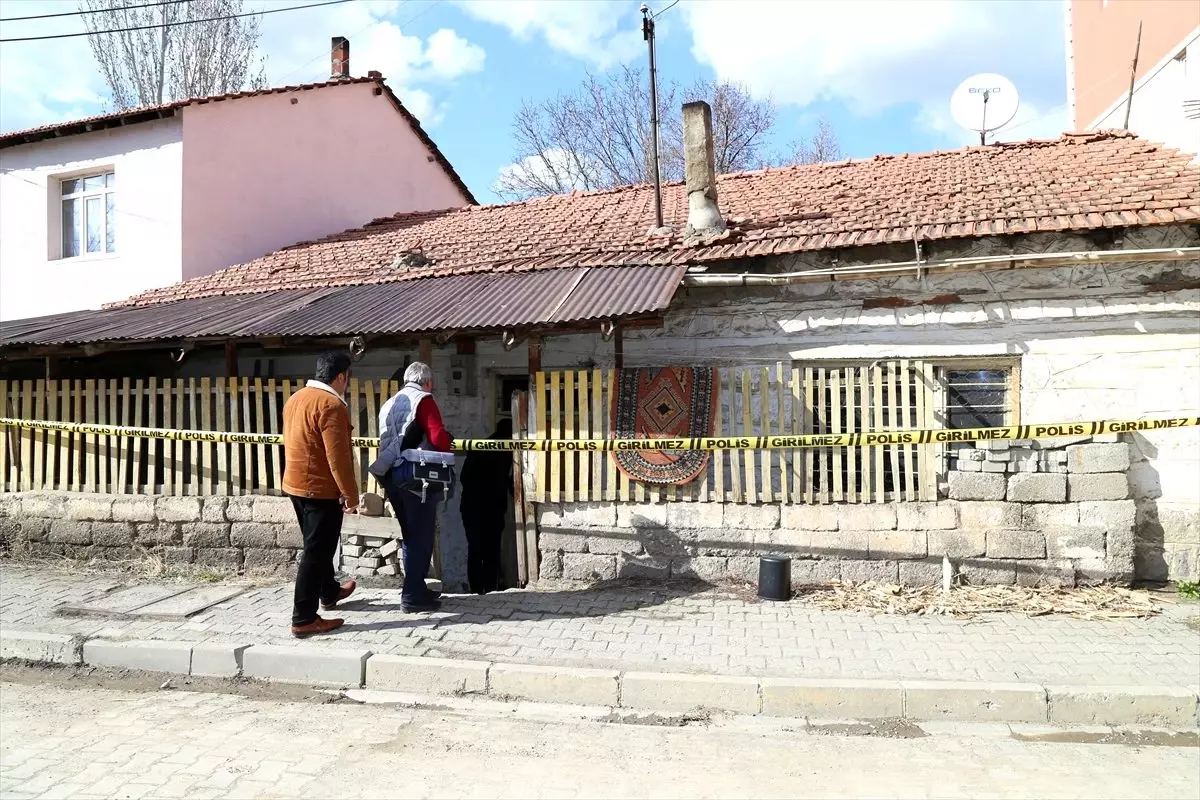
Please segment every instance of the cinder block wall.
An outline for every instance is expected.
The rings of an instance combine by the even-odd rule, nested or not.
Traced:
[[[792,556],[793,584],[802,585],[831,580],[897,582],[912,586],[940,583],[944,555],[969,583],[1070,586],[1105,581],[1128,583],[1135,577],[1135,505],[1129,487],[1130,449],[1124,442],[1079,437],[1041,442],[981,442],[954,452],[940,501],[873,504],[788,505],[586,503],[538,505],[540,576],[545,579],[584,581],[628,577],[693,576],[708,580],[757,580],[758,557],[769,554]]]

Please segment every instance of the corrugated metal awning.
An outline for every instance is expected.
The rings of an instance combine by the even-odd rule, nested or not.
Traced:
[[[76,345],[109,342],[173,341],[214,338],[411,334],[569,324],[655,313],[667,309],[687,267],[683,265],[552,269],[517,273],[486,273],[428,278],[401,282],[311,290],[297,290],[185,300],[158,305],[83,312],[0,323],[0,347],[43,345]]]

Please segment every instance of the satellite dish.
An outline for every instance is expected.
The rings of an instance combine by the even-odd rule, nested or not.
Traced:
[[[961,82],[952,95],[950,103],[952,117],[961,127],[980,133],[980,144],[985,144],[986,135],[1007,125],[1016,115],[1019,105],[1018,93],[1014,84],[1002,75],[991,73],[980,73]]]

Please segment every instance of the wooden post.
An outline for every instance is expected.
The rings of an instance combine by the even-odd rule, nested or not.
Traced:
[[[419,345],[419,360],[429,366],[432,366],[432,341],[429,339],[421,339]]]
[[[528,357],[528,372],[531,377],[541,371],[542,342],[540,337],[532,335],[527,339]]]
[[[621,327],[617,327],[613,333],[614,365],[615,369],[619,370],[624,368],[623,357],[623,336]]]
[[[228,377],[233,378],[238,377],[238,367],[237,346],[234,341],[226,341],[225,346],[226,372]]]

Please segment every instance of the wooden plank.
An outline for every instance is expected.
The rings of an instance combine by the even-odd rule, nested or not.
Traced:
[[[885,369],[884,402],[887,412],[888,428],[894,430],[900,427],[895,385],[897,362],[888,362]],[[890,500],[897,501],[902,500],[902,476],[899,455],[900,446],[888,447],[888,459],[892,475],[892,494]]]
[[[873,420],[872,430],[880,431],[885,428],[883,384],[883,371],[877,361],[871,369],[871,380],[869,397]],[[871,501],[881,503],[886,501],[886,475],[885,460],[889,447],[874,447],[873,452],[874,470]]]
[[[603,374],[601,369],[593,369],[590,374],[589,385],[590,392],[591,414],[590,436],[594,439],[604,438],[604,421],[606,417],[604,413],[603,398]],[[604,453],[594,452],[591,457],[593,482],[590,488],[590,499],[594,502],[598,502],[604,499],[605,482],[603,478],[605,462],[609,460]]]
[[[788,435],[792,433],[790,416],[787,404],[790,390],[788,386],[788,374],[785,370],[783,362],[777,362],[775,371],[777,412],[772,418],[772,430],[779,435]],[[791,503],[791,473],[790,466],[794,451],[779,449],[777,453],[780,481],[779,498],[782,503]]]
[[[279,420],[279,431],[282,435],[283,429],[283,418],[282,413],[287,404],[294,392],[302,387],[290,380],[286,380],[282,382],[282,392],[280,413]],[[279,445],[279,463],[277,470],[279,477],[280,492],[282,493],[282,478],[286,463],[285,451],[282,445]],[[389,390],[390,392],[393,384],[389,384]],[[396,391],[399,390],[397,385]]]
[[[750,368],[742,368],[741,373],[741,386],[742,436],[753,436],[752,409],[753,392],[752,385],[752,372]],[[754,452],[749,450],[741,450],[743,471],[744,497],[737,502],[746,502],[754,504],[758,503],[758,493],[754,462]]]
[[[900,361],[900,385],[901,427],[910,429],[913,425],[913,407],[911,394],[912,378],[910,371],[910,362],[906,359]],[[902,452],[905,475],[905,499],[909,501],[915,501],[917,497],[915,482],[917,476],[914,456],[918,445],[902,445]]]
[[[143,486],[141,478],[141,473],[143,461],[143,445],[146,440],[130,437],[132,443],[133,463],[129,492],[137,495],[142,492]],[[126,399],[132,404],[133,412],[133,425],[141,427],[143,418],[144,385],[141,379],[135,381],[132,395]]]
[[[561,438],[563,429],[561,393],[561,373],[557,370],[549,373],[549,438],[554,439]],[[562,502],[562,483],[563,459],[561,453],[549,453],[549,475],[548,492],[546,502]]]
[[[11,471],[10,467],[9,440],[10,432],[15,429],[4,427],[0,429],[0,492],[6,492],[14,490],[10,483]],[[0,378],[0,416],[12,417],[9,402],[9,385],[7,380]]]
[[[771,412],[770,407],[770,370],[766,367],[758,369],[760,401],[760,430],[753,432],[759,435],[767,435],[770,431]],[[761,501],[767,503],[774,503],[774,489],[772,481],[772,450],[764,448],[760,451],[761,489]]]
[[[828,400],[829,406],[827,410],[831,433],[838,434],[843,432],[842,414],[845,404],[842,394],[843,373],[840,368],[829,369],[829,387]],[[845,500],[844,487],[844,448],[836,447],[832,449],[832,467],[831,478],[832,498],[833,502],[841,502]]]
[[[930,365],[926,362],[919,361],[914,363],[916,371],[915,381],[917,389],[916,398],[917,427],[924,429],[933,427],[930,422],[931,416],[929,412],[931,404],[930,385],[928,372]],[[936,500],[936,476],[932,484],[930,480],[930,465],[937,459],[933,446],[916,447],[915,453],[919,475],[917,485],[919,499],[923,501]]]
[[[831,417],[830,402],[830,381],[829,370],[823,366],[816,369],[817,381],[817,391],[815,412],[819,421],[820,433],[829,433],[833,430]],[[819,455],[820,495],[820,502],[827,503],[832,502],[834,481],[833,472],[833,448],[821,448]]]
[[[591,439],[591,424],[589,380],[590,371],[581,370],[576,373],[575,379],[577,399],[578,418],[577,435],[579,439]],[[577,458],[577,472],[578,484],[577,499],[584,502],[591,500],[592,466],[591,452],[581,450]]]
[[[124,493],[128,482],[128,473],[131,463],[126,447],[131,444],[131,440],[118,437],[109,437],[105,461],[108,462],[107,491],[114,493]],[[108,421],[115,426],[119,424],[127,425],[131,424],[132,412],[129,396],[131,379],[120,381],[114,379],[109,381],[107,386],[108,408]]]
[[[41,429],[34,429],[31,441],[32,453],[32,460],[31,487],[35,490],[45,489],[44,466],[44,452],[46,448],[46,432]],[[33,384],[33,403],[31,419],[37,420],[44,419],[45,413],[45,380],[35,380]]]
[[[578,430],[575,419],[576,411],[576,375],[574,371],[563,371],[563,431],[562,435],[564,439],[576,439]],[[564,502],[574,502],[576,498],[577,456],[575,452],[568,452],[563,454],[564,465],[562,497]]]
[[[842,371],[845,393],[845,409],[846,419],[844,432],[854,433],[859,430],[857,413],[860,406],[858,380],[858,371],[852,367],[847,367]],[[858,472],[860,465],[858,448],[851,446],[845,448],[846,462],[846,502],[857,503],[861,502],[858,490]]]
[[[816,391],[814,374],[812,366],[806,366],[803,371],[803,400],[801,406],[801,433],[810,434],[814,433],[814,411],[816,399]],[[805,448],[804,453],[803,488],[805,502],[811,504],[816,501],[815,486],[816,452],[815,448]]]
[[[171,496],[183,494],[182,487],[176,490],[175,471],[176,466],[175,449],[176,440],[164,440],[161,444],[162,491],[165,495]],[[175,413],[175,402],[179,394],[175,381],[164,379],[160,388],[160,393],[162,401],[162,428],[177,430],[186,428]]]
[[[218,442],[215,446],[216,454],[216,494],[221,495],[226,495],[230,493],[230,450],[229,445]],[[227,379],[217,378],[215,382],[215,394],[213,398],[215,414],[215,430],[222,431],[229,430],[226,424],[227,408],[227,392],[228,386]]]
[[[157,481],[158,467],[162,461],[161,450],[165,440],[155,439],[146,439],[147,465],[146,492],[152,494],[157,494]],[[148,379],[146,402],[147,427],[158,427],[157,420],[158,380],[152,377]]]
[[[121,460],[112,437],[99,436],[96,456],[99,492],[111,493],[118,482]],[[119,398],[119,384],[117,380],[98,380],[96,385],[98,410],[97,423],[101,425],[117,424],[119,420],[117,405]]]
[[[194,463],[192,477],[193,490],[196,495],[206,495],[214,493],[214,481],[215,451],[208,443],[193,443],[194,451]],[[203,430],[212,430],[210,409],[211,395],[211,381],[206,377],[200,379],[198,384],[195,378],[190,378],[188,384],[191,401],[191,421]]]
[[[381,399],[379,395],[383,388],[383,384],[365,380],[364,384],[365,396],[365,406],[367,417],[366,435],[376,439],[379,434],[378,411],[382,403],[387,401]],[[370,447],[362,451],[365,455],[365,461],[360,476],[360,485],[364,487],[370,486],[369,466],[378,456],[378,447]]]
[[[238,401],[242,415],[242,432],[251,433],[255,431],[252,415],[252,398],[251,394],[252,378],[246,377],[240,379],[239,387],[240,392]],[[253,494],[255,490],[253,478],[256,445],[244,444],[241,448],[242,462],[241,460],[242,474],[241,487],[239,493],[245,495]]]
[[[79,461],[80,485],[88,491],[96,492],[99,488],[97,469],[98,437],[93,434],[88,434],[81,437],[82,443],[82,449],[76,454]],[[96,385],[94,380],[83,380],[83,397],[84,413],[82,417],[85,423],[96,423]]]
[[[802,397],[802,373],[800,368],[793,366],[790,372],[789,392],[791,405],[788,417],[789,432],[796,435],[804,433],[803,424],[804,405]],[[790,467],[790,475],[784,479],[791,482],[790,503],[797,504],[803,502],[804,494],[804,455],[808,448],[801,450],[794,450],[789,453]]]
[[[270,445],[257,444],[250,447],[255,456],[256,472],[252,486],[255,493],[268,493],[271,488],[271,482],[267,467],[267,452]],[[266,416],[266,404],[263,392],[263,381],[261,377],[255,377],[253,381],[252,394],[252,400],[256,423],[252,429],[256,432],[265,433],[269,432]]]
[[[361,395],[362,391],[362,384],[358,378],[350,378],[348,403],[352,429],[351,435],[356,436],[360,435],[359,431],[362,427],[361,413],[362,409]],[[361,487],[366,485],[360,478],[366,471],[363,461],[364,452],[357,448],[352,448],[352,457],[355,468],[356,477]]]
[[[52,490],[67,489],[66,485],[60,485],[59,478],[59,454],[63,444],[60,438],[65,435],[55,431],[47,431],[46,474],[46,487]],[[45,419],[57,421],[63,418],[60,414],[60,382],[56,380],[46,380],[46,415]]]
[[[185,479],[186,473],[185,442],[173,442],[171,452],[171,466],[173,491],[180,495],[186,494]],[[173,382],[172,393],[175,425],[181,429],[193,429],[197,426],[187,423],[185,416],[186,398],[184,381],[180,379]],[[195,468],[193,463],[193,473]]]
[[[534,377],[536,392],[535,406],[536,414],[536,439],[546,439],[549,427],[548,411],[547,374],[543,371],[538,371]],[[547,483],[549,461],[548,454],[539,451],[535,460],[535,502],[551,502],[549,487]]]

